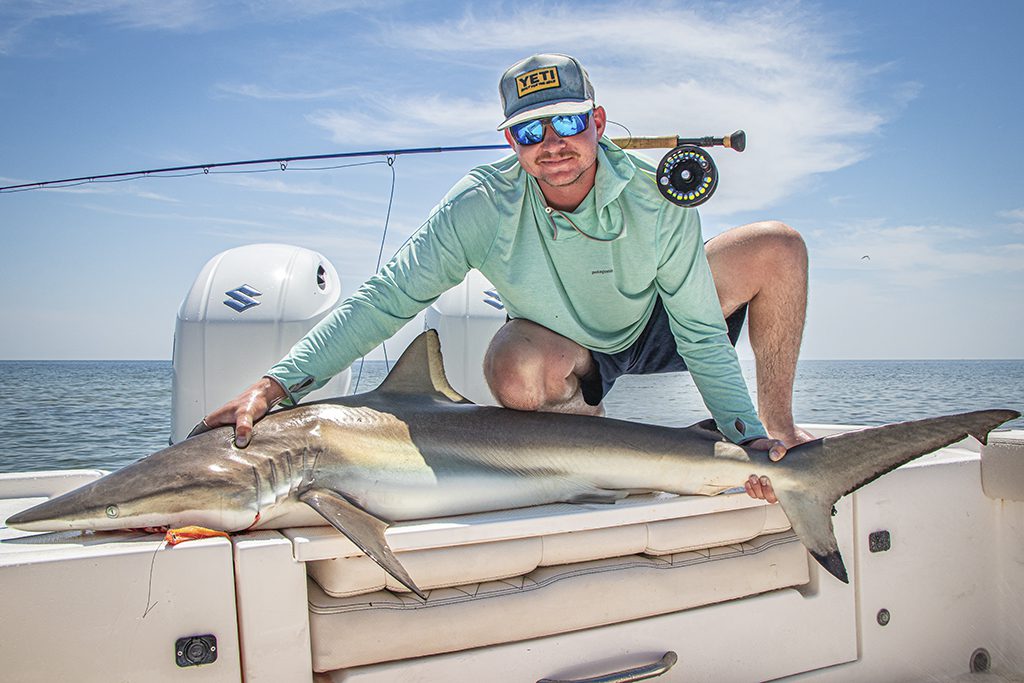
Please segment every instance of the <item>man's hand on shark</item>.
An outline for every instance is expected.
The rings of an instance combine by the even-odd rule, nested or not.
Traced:
[[[750,497],[764,500],[772,504],[778,503],[778,500],[772,487],[770,480],[767,476],[763,476],[751,475],[744,484],[744,488]]]
[[[744,488],[750,497],[764,500],[775,505],[778,501],[768,476],[751,475],[744,484]],[[781,440],[763,438],[751,442],[746,446],[752,449],[769,451],[769,459],[773,462],[777,462],[785,456],[787,448]]]
[[[224,426],[235,426],[235,445],[239,448],[247,447],[251,438],[253,424],[265,416],[271,408],[285,398],[285,393],[280,384],[264,376],[234,399],[204,418],[203,422],[209,428]]]
[[[769,451],[769,457],[772,462],[776,462],[782,459],[785,455],[787,451],[787,447],[782,440],[766,438],[760,438],[745,444],[745,446],[751,449],[765,451]]]

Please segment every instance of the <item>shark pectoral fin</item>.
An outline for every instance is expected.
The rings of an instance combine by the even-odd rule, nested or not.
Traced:
[[[600,504],[612,504],[628,496],[631,491],[623,490],[597,489],[589,489],[567,498],[565,502],[577,504],[593,503]]]
[[[320,514],[325,520],[348,538],[369,557],[400,583],[424,600],[426,596],[416,585],[388,546],[384,534],[388,526],[388,523],[358,507],[336,492],[321,488],[311,488],[299,495],[299,499]]]
[[[832,522],[832,503],[816,495],[775,485],[775,492],[784,511],[789,519],[794,531],[817,562],[831,574],[845,583],[849,583],[848,575],[835,538]]]

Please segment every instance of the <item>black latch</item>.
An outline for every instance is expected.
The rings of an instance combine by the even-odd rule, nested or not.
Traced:
[[[891,544],[890,532],[885,530],[869,533],[869,550],[873,553],[884,552],[890,550]]]
[[[193,666],[214,663],[217,658],[217,646],[216,637],[211,634],[207,635],[190,636],[178,639],[175,644],[176,662],[179,667]]]

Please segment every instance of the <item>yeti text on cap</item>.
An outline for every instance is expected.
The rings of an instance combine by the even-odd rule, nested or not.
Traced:
[[[553,67],[546,67],[531,71],[516,77],[517,89],[518,96],[522,97],[531,93],[545,89],[559,87],[560,83],[558,76],[557,68]]]

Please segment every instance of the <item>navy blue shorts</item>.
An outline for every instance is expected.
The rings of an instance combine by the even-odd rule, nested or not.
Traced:
[[[581,380],[581,389],[584,400],[589,405],[598,405],[611,389],[618,377],[627,374],[639,375],[686,371],[686,364],[677,351],[675,339],[669,327],[668,315],[659,296],[647,324],[641,334],[631,347],[614,354],[590,351],[595,364],[593,371]],[[726,319],[729,340],[735,347],[745,320],[748,305],[744,304]]]

